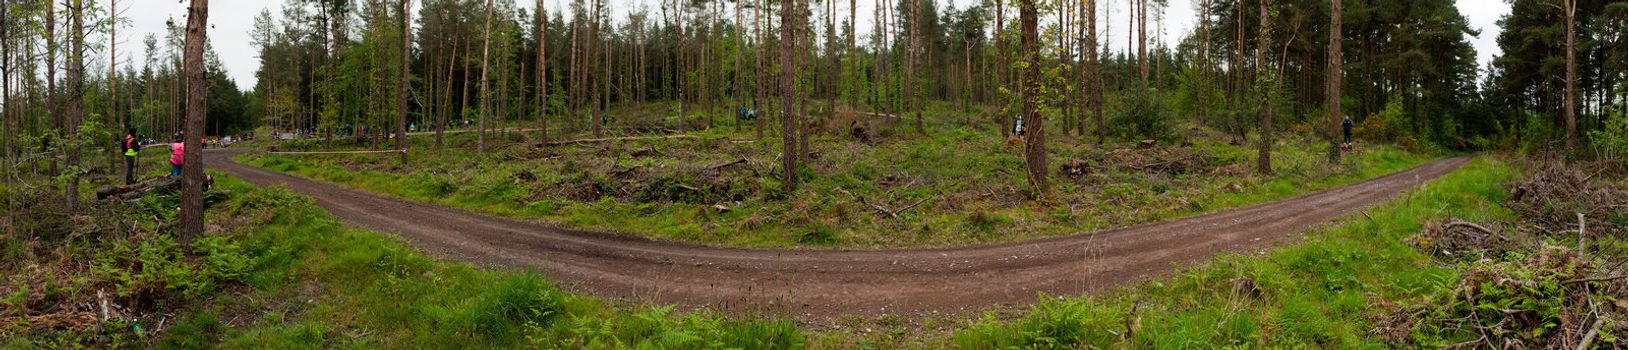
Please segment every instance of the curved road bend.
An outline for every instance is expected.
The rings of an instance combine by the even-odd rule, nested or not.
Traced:
[[[1180,266],[1203,262],[1220,253],[1256,251],[1301,234],[1309,228],[1381,202],[1464,165],[1469,158],[1442,159],[1399,172],[1288,199],[1182,219],[1100,232],[962,247],[865,250],[802,249],[753,249],[714,247],[565,228],[545,223],[519,221],[382,196],[238,163],[230,159],[243,151],[207,151],[209,166],[260,186],[281,185],[314,198],[317,204],[345,222],[380,232],[392,232],[436,256],[489,267],[539,269],[565,288],[605,297],[721,310],[728,313],[795,317],[810,321],[830,321],[846,315],[897,315],[909,317],[977,311],[996,306],[1032,304],[1039,293],[1071,295],[1170,273]]]

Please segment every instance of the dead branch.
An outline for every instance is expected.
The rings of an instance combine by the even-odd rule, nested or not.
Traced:
[[[745,157],[737,160],[725,163],[710,166],[704,169],[706,171],[713,171],[728,167],[742,164],[746,164],[748,161]]]
[[[1596,319],[1579,344],[1575,349],[1582,350],[1589,349],[1589,346],[1597,334],[1599,329],[1602,325],[1602,319],[1596,316]]]
[[[1444,228],[1463,227],[1471,228],[1486,234],[1490,235],[1495,234],[1493,231],[1485,227],[1471,222],[1459,221],[1455,220],[1448,223],[1443,226]]]
[[[855,195],[843,189],[839,188],[834,191],[836,192],[846,194],[853,197],[862,205],[868,206],[881,213],[893,219],[899,219],[904,212],[914,208],[934,198],[934,196],[929,196],[901,209],[895,210],[889,209],[881,205],[869,202],[864,196]]]
[[[916,207],[935,197],[930,196],[922,199],[910,205],[898,210],[893,213],[895,218],[907,211]]]
[[[1621,279],[1628,278],[1628,275],[1610,275],[1612,276],[1591,277],[1574,279],[1570,280],[1563,281],[1562,284],[1572,284],[1581,283],[1596,282],[1609,281]]]

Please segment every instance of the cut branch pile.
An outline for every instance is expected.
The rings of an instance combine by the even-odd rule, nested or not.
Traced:
[[[1100,163],[1105,164],[1112,164],[1122,170],[1177,175],[1207,171],[1212,161],[1212,156],[1179,148],[1146,148],[1144,149],[1117,149],[1106,153]]]
[[[1625,309],[1612,301],[1624,299],[1626,290],[1620,275],[1597,273],[1588,263],[1567,247],[1549,246],[1522,260],[1503,262],[1483,260],[1469,266],[1464,276],[1451,291],[1430,296],[1415,306],[1399,308],[1381,320],[1375,330],[1394,329],[1404,326],[1414,332],[1376,331],[1401,347],[1489,348],[1548,348],[1581,349],[1598,340],[1598,334],[1621,334],[1625,327],[1621,322]],[[1440,339],[1442,343],[1411,343],[1421,339]]]
[[[1476,223],[1454,219],[1443,223],[1428,223],[1420,233],[1405,240],[1412,246],[1438,257],[1447,258],[1456,258],[1471,257],[1478,252],[1488,256],[1499,256],[1516,247],[1514,241],[1506,234]]]
[[[1621,208],[1628,204],[1628,193],[1623,190],[1591,181],[1594,175],[1581,176],[1574,170],[1551,163],[1510,187],[1510,198],[1506,205],[1520,217],[1536,226],[1537,230],[1550,235],[1575,234],[1578,228],[1576,214],[1584,213],[1589,234],[1598,235],[1619,234],[1623,232],[1623,228],[1613,223],[1613,219],[1622,220],[1626,214]]]

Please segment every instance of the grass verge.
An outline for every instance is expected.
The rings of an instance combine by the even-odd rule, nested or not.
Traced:
[[[1516,177],[1510,165],[1483,157],[1395,200],[1338,224],[1318,228],[1304,241],[1260,255],[1226,255],[1166,279],[1153,280],[1105,294],[1064,300],[1042,296],[1043,301],[1018,320],[1002,321],[991,315],[954,334],[953,344],[968,349],[1116,347],[1147,348],[1270,347],[1378,348],[1388,346],[1369,332],[1372,321],[1391,309],[1377,306],[1412,302],[1454,287],[1461,277],[1452,269],[1431,263],[1431,257],[1402,242],[1435,217],[1452,216],[1475,220],[1506,218],[1511,214],[1499,205],[1508,197],[1503,185]]]

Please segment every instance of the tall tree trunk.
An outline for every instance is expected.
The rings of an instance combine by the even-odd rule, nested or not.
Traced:
[[[604,67],[605,73],[597,77],[589,77],[590,84],[587,88],[591,91],[591,102],[590,111],[592,115],[592,131],[595,138],[602,137],[603,120],[601,103],[603,97],[601,92],[593,86],[592,82],[598,82],[602,84],[608,84],[609,79],[608,66],[608,56],[604,54],[604,44],[601,37],[602,19],[602,2],[597,0],[591,2],[593,8],[590,34],[588,40],[587,38],[589,62],[597,67]]]
[[[754,56],[754,64],[753,77],[755,89],[752,95],[753,100],[752,107],[756,114],[755,125],[756,139],[760,140],[764,138],[765,120],[767,116],[763,111],[762,106],[767,103],[759,103],[761,96],[767,89],[763,78],[767,73],[764,68],[764,55],[768,48],[762,36],[762,19],[767,12],[766,6],[762,0],[753,0],[754,18],[754,41],[758,49]]]
[[[1330,141],[1331,149],[1329,155],[1331,163],[1336,164],[1340,162],[1341,153],[1339,147],[1343,111],[1341,103],[1341,93],[1343,73],[1342,38],[1342,0],[1332,0],[1328,65],[1328,122],[1330,126]]]
[[[849,75],[851,73],[851,79],[848,90],[850,107],[857,109],[859,105],[859,65],[857,57],[857,28],[856,24],[857,16],[857,0],[849,0],[850,4],[849,39],[849,43],[847,49],[847,57],[850,61]]]
[[[835,14],[835,0],[826,0],[827,10],[827,21],[828,23],[826,35],[827,39],[826,45],[830,63],[830,71],[826,73],[828,88],[827,113],[827,118],[831,118],[835,116],[835,102],[838,97],[838,79],[841,75],[841,68],[837,46]]]
[[[57,58],[56,25],[55,0],[45,2],[45,33],[47,57],[45,64],[47,73],[46,102],[46,110],[53,125],[60,128],[57,135],[57,140],[51,140],[47,142],[60,143],[60,137],[65,137],[71,131],[60,111],[57,97],[56,80]],[[48,173],[54,178],[60,174],[57,161],[54,154],[52,154]],[[54,149],[47,151],[55,153]],[[51,135],[46,135],[49,140]]]
[[[79,196],[78,187],[81,173],[80,158],[83,146],[78,131],[80,125],[84,120],[85,109],[84,74],[84,44],[85,34],[83,26],[83,0],[71,0],[70,6],[69,59],[66,88],[69,94],[67,109],[67,134],[65,135],[67,148],[67,165],[73,173],[69,175],[65,196],[67,212],[75,213]]]
[[[1025,150],[1028,176],[1034,198],[1043,198],[1050,192],[1047,177],[1047,163],[1045,145],[1045,125],[1044,120],[1037,107],[1040,90],[1040,56],[1039,39],[1037,31],[1038,11],[1035,0],[1019,0],[1021,40],[1021,51],[1024,67],[1022,75],[1023,105],[1026,145]]]
[[[546,24],[547,20],[546,13],[546,0],[538,0],[537,11],[537,30],[538,50],[535,75],[536,79],[536,88],[534,106],[537,116],[537,123],[539,131],[539,142],[545,145],[548,141],[547,125],[548,101],[548,92],[546,50],[547,41]]]
[[[678,93],[678,123],[680,132],[687,132],[686,113],[685,115],[686,93],[684,75],[687,73],[684,60],[686,37],[685,37],[683,21],[683,12],[684,6],[682,0],[674,0],[675,15],[674,20],[678,44],[678,49],[675,53],[675,79],[676,89]]]
[[[480,100],[481,104],[479,113],[477,144],[478,153],[485,155],[486,120],[489,113],[490,105],[489,84],[488,78],[489,72],[489,59],[491,35],[491,21],[493,2],[492,0],[487,0],[485,22],[482,39],[483,43],[480,84]]]
[[[782,99],[782,144],[783,190],[789,196],[794,194],[798,185],[796,175],[797,162],[801,157],[796,155],[798,147],[797,139],[798,134],[795,114],[795,92],[794,87],[796,70],[794,58],[797,28],[794,22],[796,16],[793,12],[796,6],[782,3],[781,12],[781,53],[782,67],[780,76]],[[799,0],[788,0],[794,3]]]
[[[998,86],[1005,86],[1008,82],[1007,78],[1010,65],[1005,45],[1004,26],[1004,0],[995,0],[996,14],[996,26],[993,32],[995,37],[994,44],[1000,62],[996,78]],[[1010,102],[1004,98],[1006,94],[1001,94],[999,103],[1002,107],[997,109],[998,119],[1000,123],[999,129],[1003,138],[1009,138],[1013,130],[1012,125],[1013,121],[1008,118],[1009,112],[1007,108]]]
[[[408,162],[406,142],[408,138],[407,132],[408,96],[411,55],[411,20],[412,14],[410,13],[412,0],[402,0],[400,7],[402,39],[400,70],[400,77],[396,98],[398,113],[397,121],[396,144],[401,154],[401,163],[405,167]]]
[[[1082,41],[1079,50],[1085,63],[1082,72],[1086,78],[1081,80],[1079,89],[1084,95],[1080,109],[1082,114],[1089,110],[1093,115],[1098,143],[1103,142],[1104,132],[1104,121],[1099,109],[1098,90],[1100,88],[1099,53],[1096,22],[1097,6],[1096,2],[1091,0],[1084,0],[1082,4],[1084,8],[1079,11],[1085,22],[1080,28]]]
[[[912,4],[911,33],[911,58],[912,71],[923,72],[925,68],[921,61],[926,57],[926,46],[923,42],[922,24],[923,20],[921,14],[922,0],[913,0]],[[926,134],[922,111],[924,97],[922,93],[924,83],[920,78],[920,74],[913,74],[910,78],[912,108],[915,114],[915,127],[918,134]]]
[[[1270,47],[1269,43],[1272,32],[1269,15],[1269,0],[1259,0],[1260,6],[1260,32],[1257,37],[1258,43],[1255,62],[1257,73],[1257,89],[1259,89],[1261,109],[1260,128],[1260,139],[1257,168],[1257,172],[1261,174],[1272,174],[1272,169],[1270,163],[1270,151],[1273,143],[1272,130],[1273,103],[1272,99],[1276,85],[1276,78],[1270,67]]]
[[[202,140],[207,112],[205,75],[203,54],[208,24],[208,0],[192,0],[189,10],[185,41],[185,74],[188,80],[188,103],[184,142],[184,161],[182,187],[180,241],[183,246],[189,246],[194,237],[203,233],[204,224],[203,185],[205,181]]]
[[[1576,7],[1576,0],[1566,0],[1563,2],[1566,25],[1566,82],[1563,113],[1565,120],[1566,134],[1565,145],[1568,156],[1575,149],[1576,129],[1576,100],[1577,96],[1576,87],[1577,83],[1576,52],[1576,21],[1575,17]]]
[[[118,23],[117,0],[110,0],[109,13],[109,53],[110,57],[108,78],[109,82],[109,111],[107,128],[113,135],[124,130],[126,125],[120,121],[118,93],[117,54],[117,33]],[[117,166],[118,153],[112,152],[115,148],[107,152],[110,174]],[[134,169],[126,168],[127,178],[132,178],[132,174],[127,174]],[[97,140],[98,144],[105,140]]]
[[[1137,14],[1138,46],[1138,53],[1139,71],[1142,82],[1145,86],[1148,82],[1149,74],[1149,59],[1147,53],[1147,0],[1137,0],[1138,4],[1135,10]]]
[[[1203,79],[1200,85],[1198,100],[1200,120],[1209,120],[1209,104],[1210,90],[1214,82],[1210,63],[1211,55],[1210,44],[1211,40],[1210,19],[1210,0],[1203,0],[1201,6],[1201,15],[1199,23],[1203,37],[1200,45],[1199,66],[1200,75]]]

